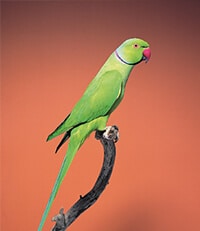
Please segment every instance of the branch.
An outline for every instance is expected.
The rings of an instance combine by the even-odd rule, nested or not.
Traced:
[[[56,223],[52,231],[65,231],[76,218],[87,209],[96,202],[98,198],[101,194],[105,188],[109,181],[113,168],[115,159],[116,151],[115,144],[114,144],[118,139],[118,128],[115,126],[111,126],[113,127],[108,127],[108,128],[105,133],[100,131],[96,131],[95,138],[99,140],[103,146],[104,150],[104,158],[102,167],[99,175],[95,184],[91,190],[84,196],[80,196],[80,199],[68,210],[66,214],[64,214],[64,209],[60,210],[59,214],[52,218],[52,220],[56,222]]]

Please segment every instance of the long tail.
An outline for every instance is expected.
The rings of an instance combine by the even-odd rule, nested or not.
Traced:
[[[76,153],[80,147],[83,142],[83,140],[77,139],[74,140],[75,137],[71,137],[67,152],[63,162],[57,178],[55,183],[51,194],[47,204],[44,212],[39,226],[38,231],[41,231],[43,227],[49,212],[53,202],[60,187],[65,175],[66,175],[67,172]]]
[[[69,143],[67,152],[63,162],[59,173],[55,183],[51,194],[49,200],[47,204],[44,212],[39,226],[38,231],[42,231],[42,229],[51,207],[60,186],[67,172],[76,153],[81,146],[85,140],[90,134],[93,131],[97,129],[100,130],[105,127],[108,117],[109,116],[104,116],[106,117],[101,117],[91,121],[87,123],[78,125],[71,130],[69,130],[70,134],[70,141]],[[66,133],[58,146],[58,149],[65,142],[68,137],[68,133]]]

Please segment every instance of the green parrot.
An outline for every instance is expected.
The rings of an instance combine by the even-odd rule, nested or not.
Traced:
[[[133,67],[142,61],[147,61],[150,59],[151,53],[148,43],[142,39],[136,38],[131,38],[122,43],[110,56],[89,85],[80,100],[75,105],[71,112],[61,124],[48,136],[47,141],[52,139],[63,133],[65,133],[63,138],[57,147],[56,152],[69,137],[70,139],[66,155],[63,162],[44,212],[39,226],[38,231],[41,231],[58,190],[69,168],[76,153],[86,139],[90,134],[92,132],[96,130],[105,131],[107,121],[110,115],[120,103],[123,98],[126,84],[129,76]]]

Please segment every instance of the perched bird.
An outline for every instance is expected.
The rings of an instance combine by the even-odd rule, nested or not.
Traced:
[[[110,56],[89,85],[81,98],[74,107],[71,112],[61,124],[48,136],[47,141],[48,141],[61,134],[65,133],[63,138],[57,147],[56,152],[69,137],[70,139],[67,152],[61,167],[57,178],[39,226],[38,231],[41,231],[46,219],[55,197],[76,153],[85,140],[93,131],[98,130],[102,131],[105,130],[107,121],[110,115],[119,104],[123,98],[126,84],[129,76],[133,67],[142,61],[149,61],[151,54],[149,44],[141,39],[135,38],[131,38],[122,43]]]

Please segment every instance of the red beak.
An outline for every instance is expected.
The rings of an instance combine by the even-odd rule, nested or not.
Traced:
[[[149,47],[147,48],[145,48],[143,52],[143,61],[144,59],[147,63],[148,62],[151,56],[151,51]]]

